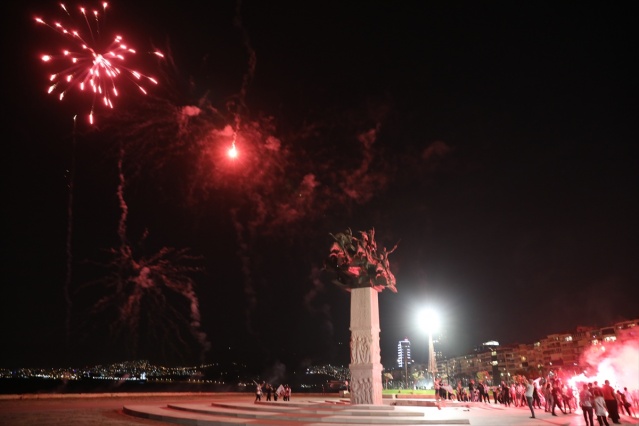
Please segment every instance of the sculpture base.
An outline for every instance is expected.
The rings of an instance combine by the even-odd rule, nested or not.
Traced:
[[[381,363],[376,364],[362,365],[350,365],[351,381],[351,404],[360,404],[383,405],[382,394],[382,386],[381,377],[383,368]]]
[[[351,362],[349,366],[351,374],[351,404],[359,404],[382,405],[382,372],[383,368],[380,361],[379,331],[380,333],[379,320],[378,291],[372,287],[351,289],[351,340],[350,344],[351,350]]]

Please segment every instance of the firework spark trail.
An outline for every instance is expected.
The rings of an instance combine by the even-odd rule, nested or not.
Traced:
[[[232,222],[235,228],[237,241],[238,241],[238,254],[242,262],[242,273],[244,277],[244,293],[247,299],[247,305],[245,311],[246,330],[252,335],[255,334],[253,324],[252,326],[253,311],[257,306],[257,296],[255,288],[254,289],[251,273],[251,266],[249,244],[246,240],[245,233],[245,228],[238,218],[238,209],[232,209],[231,212]]]
[[[70,89],[77,88],[81,91],[89,93],[92,99],[91,107],[89,115],[89,121],[92,125],[96,102],[99,98],[104,106],[110,108],[114,107],[113,98],[120,94],[116,82],[122,76],[126,76],[143,94],[147,93],[142,81],[158,84],[154,78],[126,66],[127,59],[136,54],[135,50],[124,43],[122,36],[116,35],[111,43],[105,48],[101,48],[100,14],[96,9],[92,12],[95,19],[95,24],[90,22],[84,7],[79,8],[84,21],[89,37],[85,36],[78,30],[57,22],[50,24],[38,17],[35,18],[36,22],[46,26],[62,36],[74,46],[77,51],[66,49],[62,51],[60,55],[43,54],[41,58],[45,63],[64,61],[65,67],[50,76],[51,84],[48,89],[49,94],[56,92],[61,101]],[[61,4],[62,8],[68,17],[73,19],[65,5]],[[103,6],[103,14],[106,14],[107,2]],[[163,57],[162,53],[155,51],[155,55]]]
[[[237,135],[241,126],[241,114],[246,112],[246,97],[249,86],[253,79],[257,60],[255,52],[251,45],[250,38],[242,23],[241,12],[242,1],[238,0],[236,7],[236,15],[234,21],[234,25],[239,28],[242,33],[243,40],[248,56],[248,68],[243,77],[242,85],[235,106],[233,101],[228,103],[227,107],[235,107],[233,112],[234,118],[234,132],[232,146],[228,154],[234,159],[237,155],[236,145],[237,139]]]
[[[118,224],[119,248],[111,250],[114,260],[108,265],[113,274],[100,282],[112,291],[95,303],[94,310],[98,312],[116,309],[118,313],[116,321],[112,325],[112,332],[117,335],[129,334],[128,340],[132,348],[132,355],[136,355],[142,327],[141,321],[144,317],[153,323],[146,324],[150,330],[163,331],[180,342],[186,344],[181,332],[179,324],[183,324],[200,347],[199,360],[204,361],[204,355],[211,347],[206,334],[201,331],[201,316],[194,281],[189,275],[201,271],[200,267],[181,264],[199,259],[189,255],[187,249],[178,250],[171,247],[164,247],[151,256],[136,256],[127,238],[127,221],[129,210],[125,197],[126,181],[123,166],[125,151],[121,147],[118,162],[118,185],[117,194],[120,211],[120,216]],[[172,304],[170,294],[175,294],[188,302],[188,316],[176,305]],[[158,341],[165,340],[166,336],[158,336]],[[178,353],[183,350],[175,347],[174,352]]]
[[[74,116],[73,121],[74,125],[73,129],[71,155],[71,164],[68,173],[68,188],[67,211],[67,224],[66,247],[66,273],[64,289],[64,297],[66,305],[66,317],[65,321],[66,339],[67,348],[69,347],[70,341],[70,337],[72,302],[70,291],[72,280],[72,275],[73,253],[72,248],[73,226],[73,202],[75,178],[75,151],[77,123],[77,116]]]
[[[126,223],[128,215],[128,206],[124,198],[125,180],[123,169],[124,150],[121,147],[117,165],[118,169],[118,181],[117,194],[120,210],[120,218],[118,224],[118,235],[120,239],[120,252],[123,257],[131,257],[131,252],[126,240]]]
[[[331,304],[324,302],[318,302],[319,297],[326,292],[326,287],[324,282],[321,279],[322,268],[315,266],[311,268],[309,279],[312,285],[309,291],[304,294],[303,298],[304,308],[313,316],[318,317],[322,324],[322,329],[325,330],[327,337],[332,338],[334,335],[335,328],[332,316],[333,314]]]
[[[361,149],[362,158],[358,167],[342,171],[339,184],[344,196],[358,204],[363,204],[367,202],[387,186],[387,179],[384,174],[374,173],[371,170],[375,156],[373,147],[380,129],[379,123],[375,128],[363,133],[359,134],[357,138],[361,145]]]

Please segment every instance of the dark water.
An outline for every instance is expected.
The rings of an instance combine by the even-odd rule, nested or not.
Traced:
[[[252,392],[252,389],[248,390],[244,387],[231,386],[211,383],[175,382],[170,383],[162,382],[118,381],[89,379],[64,381],[62,380],[31,378],[27,379],[4,379],[0,380],[0,394],[27,394],[50,393],[120,393],[175,392]]]

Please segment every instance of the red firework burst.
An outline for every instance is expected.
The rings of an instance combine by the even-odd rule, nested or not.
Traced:
[[[41,18],[35,17],[37,23],[45,25],[65,38],[71,45],[68,49],[64,49],[57,55],[44,54],[40,58],[46,63],[63,64],[62,69],[50,75],[51,84],[48,89],[48,93],[57,93],[61,101],[67,92],[73,88],[89,94],[92,100],[89,116],[89,120],[92,124],[95,104],[100,101],[105,107],[114,108],[113,98],[118,96],[118,80],[125,78],[138,88],[142,93],[147,94],[144,82],[158,83],[155,79],[125,65],[136,52],[134,49],[126,45],[121,35],[116,35],[105,42],[102,39],[102,20],[108,6],[105,1],[101,6],[101,12],[94,10],[89,12],[83,7],[78,8],[85,26],[85,34],[75,27],[75,23],[64,24],[58,21],[49,24]],[[73,21],[73,17],[64,4],[60,4],[67,20]],[[158,56],[163,57],[162,52],[151,52]]]

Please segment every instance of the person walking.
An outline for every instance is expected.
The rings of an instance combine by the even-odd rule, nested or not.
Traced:
[[[551,386],[548,382],[544,388],[545,408],[545,412],[550,412],[552,408],[553,402],[552,397]]]
[[[631,394],[628,390],[627,387],[624,387],[623,398],[624,402],[624,406],[629,416],[634,417],[635,417],[633,406],[633,398]]]
[[[518,400],[517,395],[516,386],[513,382],[509,387],[509,391],[510,401],[517,407],[521,404],[520,397]]]
[[[273,389],[271,385],[270,384],[266,384],[266,401],[271,401],[271,397]]]
[[[630,409],[631,405],[627,400],[625,393],[620,391],[618,389],[616,394],[618,403],[620,414],[623,414],[624,410],[626,411],[627,415],[632,417],[631,411]]]
[[[606,404],[600,389],[594,389],[594,410],[597,417],[598,422],[600,426],[609,426],[609,424],[606,417],[607,417]]]
[[[533,395],[535,387],[525,376],[524,378],[525,390],[524,394],[529,408],[531,412],[531,417],[529,418],[535,418],[535,413],[533,407]]]
[[[594,426],[593,419],[593,396],[589,389],[587,384],[583,384],[582,390],[579,394],[579,400],[580,404],[583,414],[585,420],[586,426]]]
[[[537,409],[541,409],[541,400],[539,395],[539,391],[536,383],[533,381],[534,390],[533,391],[533,406],[537,408]]]
[[[484,383],[483,385],[482,381],[478,381],[476,391],[477,389],[478,398],[478,402],[484,402],[484,393],[485,389],[484,388]]]
[[[510,406],[510,389],[507,384],[503,381],[502,380],[501,395],[503,404],[508,407]]]
[[[262,388],[261,384],[257,383],[256,384],[256,397],[254,402],[256,403],[259,401],[261,401],[262,389]]]
[[[435,395],[436,399],[436,403],[438,404],[440,403],[441,395],[441,378],[437,377],[434,382]]]
[[[463,389],[461,381],[458,381],[457,384],[455,391],[456,395],[457,401],[462,401],[462,393]]]
[[[614,424],[620,424],[617,400],[615,396],[614,390],[610,384],[609,380],[605,380],[604,385],[601,389],[603,398],[605,402],[609,416]]]
[[[291,389],[289,385],[288,384],[284,386],[284,401],[290,401],[291,393]]]
[[[482,397],[484,402],[490,404],[490,400],[489,393],[490,388],[487,382],[485,380],[483,383],[484,392]]]
[[[564,406],[564,410],[569,412],[569,414],[571,414],[573,409],[573,404],[575,403],[573,390],[571,386],[567,385],[564,390],[566,391],[562,393],[562,399]],[[575,408],[576,411],[576,405],[574,408]]]
[[[560,403],[561,393],[559,386],[556,382],[551,390],[552,398],[552,406],[551,411],[553,416],[558,416],[555,412],[555,407],[559,407],[560,411],[564,413],[562,414],[567,414]]]

